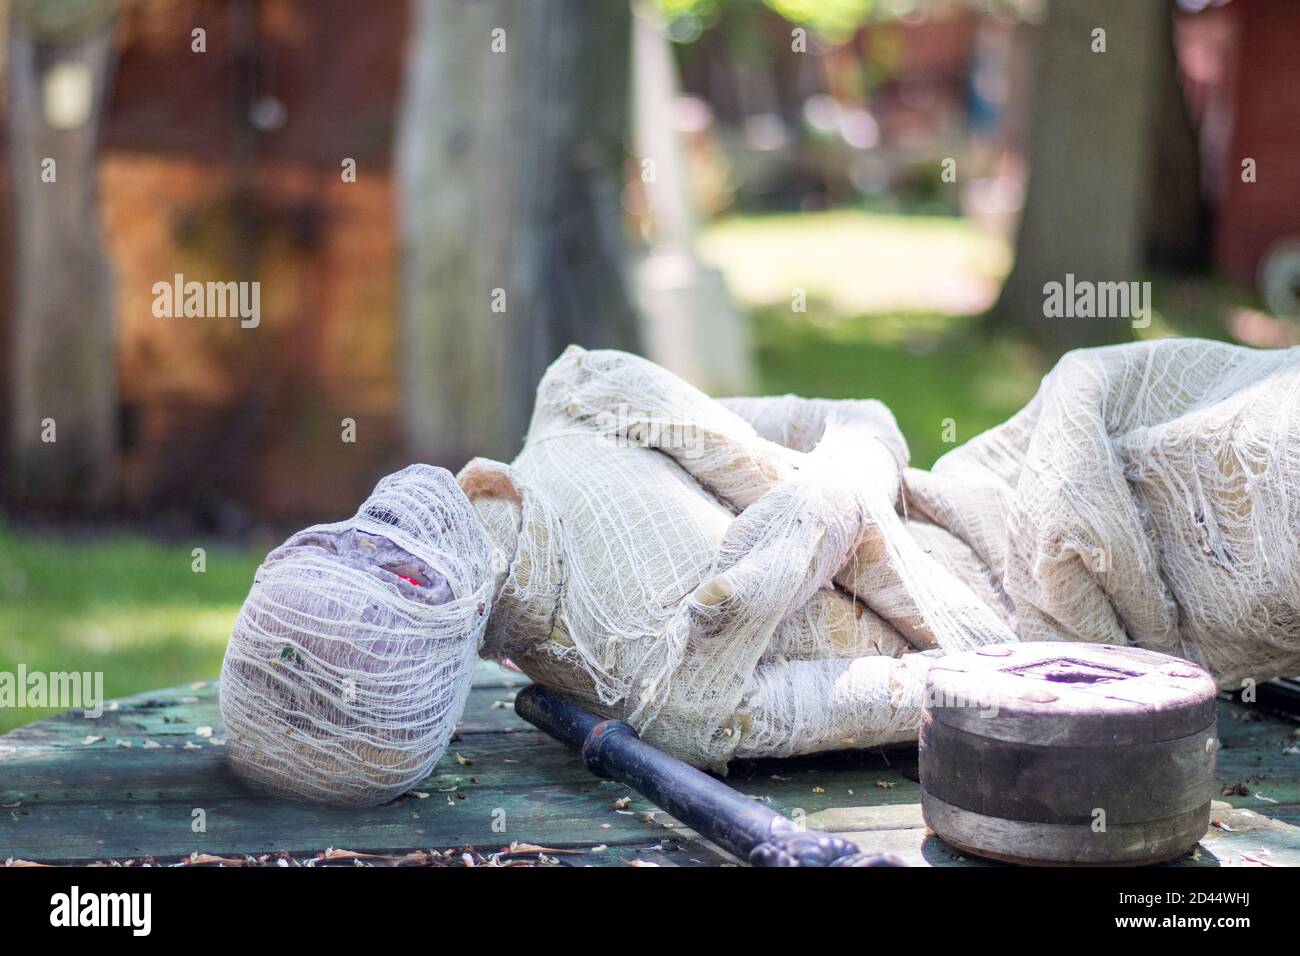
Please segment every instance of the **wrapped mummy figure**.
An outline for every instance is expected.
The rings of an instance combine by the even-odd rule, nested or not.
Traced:
[[[383,480],[352,520],[305,530],[267,557],[239,618],[223,665],[222,706],[234,766],[242,774],[287,796],[370,804],[397,796],[432,769],[463,709],[475,655],[507,661],[598,713],[625,718],[652,744],[698,766],[723,770],[732,758],[788,755],[912,740],[918,731],[926,669],[937,655],[990,643],[1050,639],[1132,644],[1196,660],[1226,687],[1300,670],[1300,350],[1260,351],[1195,340],[1168,340],[1072,352],[1046,377],[1035,399],[1011,420],[948,454],[929,472],[907,468],[907,447],[889,411],[878,402],[772,398],[713,400],[650,362],[626,353],[569,348],[546,372],[524,449],[511,465],[476,458],[454,480],[443,470],[417,465]]]

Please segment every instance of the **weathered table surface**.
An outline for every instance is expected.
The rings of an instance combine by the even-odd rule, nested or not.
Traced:
[[[79,863],[152,857],[159,862],[223,860],[287,865],[353,859],[345,850],[378,854],[369,863],[462,861],[463,854],[411,853],[472,845],[471,860],[501,863],[538,859],[537,847],[577,852],[542,852],[544,864],[697,866],[735,862],[627,788],[589,775],[577,756],[515,716],[512,698],[526,678],[485,664],[479,669],[459,734],[431,776],[399,801],[371,809],[331,808],[277,800],[251,790],[234,777],[225,763],[215,681],[121,699],[96,720],[68,712],[0,736],[0,860]],[[742,764],[728,782],[787,815],[805,814],[808,825],[850,836],[865,850],[895,852],[911,865],[989,865],[961,855],[927,832],[921,819],[914,749]],[[1295,725],[1261,715],[1258,709],[1225,702],[1220,705],[1219,781],[1231,793],[1215,801],[1212,827],[1197,850],[1174,865],[1300,865],[1300,744]]]

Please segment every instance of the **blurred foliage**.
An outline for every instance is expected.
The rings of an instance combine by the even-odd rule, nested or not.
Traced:
[[[827,38],[844,39],[868,19],[880,0],[658,0],[659,7],[671,23],[685,23],[696,28],[683,34],[680,30],[669,32],[676,39],[693,39],[700,30],[712,26],[724,15],[730,19],[765,6],[792,23],[808,27]]]
[[[670,35],[677,41],[690,41],[725,17],[730,20],[767,8],[793,24],[807,27],[828,41],[843,42],[862,26],[873,20],[891,20],[932,13],[937,14],[963,6],[994,13],[1025,15],[1035,13],[1044,0],[656,0],[657,5],[670,22],[678,24],[676,29],[670,28]]]

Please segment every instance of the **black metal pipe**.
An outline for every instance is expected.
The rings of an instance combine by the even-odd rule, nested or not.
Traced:
[[[518,694],[515,712],[546,733],[580,752],[589,771],[626,784],[688,826],[741,859],[760,866],[896,866],[902,863],[891,854],[864,854],[852,842],[820,831],[801,829],[789,819],[744,796],[713,777],[644,743],[626,721],[595,717],[552,690],[533,683]]]

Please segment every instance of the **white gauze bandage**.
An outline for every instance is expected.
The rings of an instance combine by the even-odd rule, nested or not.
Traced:
[[[237,621],[223,662],[220,697],[232,765],[240,776],[284,796],[343,804],[377,804],[396,797],[427,775],[444,750],[464,707],[502,562],[453,477],[443,469],[418,464],[381,480],[353,518],[300,531],[269,555],[259,569]]]

